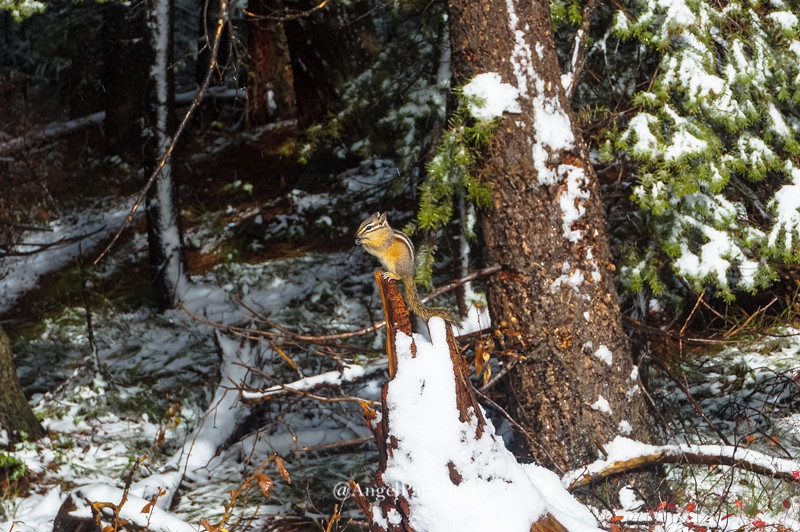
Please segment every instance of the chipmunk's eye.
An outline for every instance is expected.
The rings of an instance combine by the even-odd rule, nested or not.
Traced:
[[[369,230],[368,231],[372,229],[373,226],[371,225],[367,225],[369,226],[366,226],[365,230]]]

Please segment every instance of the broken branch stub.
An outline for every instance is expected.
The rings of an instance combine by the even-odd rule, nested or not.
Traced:
[[[445,323],[444,339],[440,329],[432,332],[432,343],[439,346],[435,351],[417,344],[421,339],[413,336],[408,311],[395,281],[385,279],[376,271],[375,278],[380,290],[387,326],[387,352],[389,359],[389,381],[382,386],[381,401],[382,411],[380,415],[365,409],[365,419],[374,436],[379,455],[374,492],[382,496],[371,502],[354,482],[350,485],[355,502],[368,519],[372,532],[425,532],[429,523],[416,512],[426,515],[432,511],[445,517],[457,510],[446,503],[433,508],[425,507],[424,491],[430,487],[427,476],[436,472],[420,471],[401,476],[403,485],[397,485],[398,463],[415,462],[414,454],[420,457],[431,451],[423,443],[427,438],[433,446],[444,440],[459,441],[464,445],[479,448],[479,440],[495,436],[478,403],[469,375],[469,368],[460,350],[450,325]],[[452,398],[458,418],[457,429],[445,422],[435,426],[420,442],[418,430],[408,426],[409,413],[422,407],[421,416],[427,408],[436,409],[437,405],[419,405],[433,397],[424,395],[431,389],[449,390],[449,384],[442,388],[429,388],[443,385],[442,380],[452,382]],[[450,485],[455,491],[467,477],[475,481],[475,471],[464,471],[457,458],[446,463],[448,479],[439,488],[447,491]],[[545,511],[524,526],[533,532],[567,532],[562,524],[550,513]],[[408,380],[421,367],[419,357],[439,356],[448,357],[449,363],[441,360],[436,364],[423,366],[437,374],[424,375]],[[490,484],[495,480],[488,471],[484,481]],[[449,372],[453,379],[441,379],[443,372]],[[412,387],[420,383],[419,390]],[[480,510],[491,512],[492,508]]]

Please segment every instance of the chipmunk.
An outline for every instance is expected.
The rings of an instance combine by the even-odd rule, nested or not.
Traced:
[[[425,307],[420,300],[414,278],[415,270],[415,253],[413,244],[407,235],[390,227],[387,222],[385,213],[376,212],[361,223],[356,235],[355,243],[362,246],[367,252],[376,257],[387,271],[382,272],[382,276],[386,279],[402,280],[407,305],[414,314],[425,320],[432,317],[440,317],[452,324],[458,323],[455,316],[445,308],[435,307]]]

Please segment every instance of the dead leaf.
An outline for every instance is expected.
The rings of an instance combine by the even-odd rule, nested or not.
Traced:
[[[213,525],[206,519],[201,519],[200,524],[204,527],[207,532],[218,532],[218,527]]]
[[[270,477],[265,474],[261,473],[254,474],[254,476],[262,492],[266,498],[271,498],[270,492],[274,484]]]
[[[278,456],[276,456],[275,459],[276,466],[281,476],[285,480],[290,484],[292,483],[289,473],[285,467],[284,461]]]

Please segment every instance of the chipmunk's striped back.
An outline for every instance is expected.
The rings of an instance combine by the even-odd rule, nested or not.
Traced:
[[[414,278],[415,270],[415,256],[413,244],[407,235],[390,227],[386,219],[386,213],[376,212],[362,222],[356,233],[355,244],[361,246],[369,253],[378,258],[385,269],[382,277],[390,279],[402,280],[406,297],[406,303],[415,314],[424,319],[436,316],[441,317],[452,323],[456,322],[454,316],[445,309],[424,307],[419,298]]]

